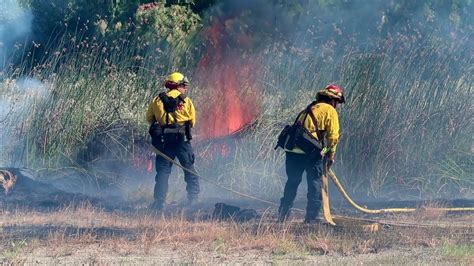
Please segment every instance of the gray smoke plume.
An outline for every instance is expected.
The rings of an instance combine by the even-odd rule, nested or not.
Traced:
[[[48,86],[33,78],[27,77],[23,77],[18,80],[6,79],[0,83],[0,166],[4,165],[17,166],[23,166],[22,162],[24,143],[23,134],[19,132],[23,123],[27,122],[28,114],[35,102],[48,97],[49,93]]]
[[[442,77],[450,77],[454,80],[472,80],[466,70],[468,64],[455,64],[457,59],[472,58],[467,63],[472,62],[474,4],[470,1],[394,1],[372,0],[322,1],[310,0],[306,1],[250,0],[235,1],[226,0],[209,9],[208,16],[204,19],[211,27],[205,28],[204,33],[211,32],[207,47],[215,54],[221,52],[216,61],[235,61],[235,58],[252,58],[253,62],[264,54],[270,59],[259,64],[271,70],[265,72],[268,76],[262,78],[267,90],[271,90],[272,96],[283,94],[282,100],[290,105],[301,103],[301,109],[306,102],[294,88],[310,91],[330,82],[338,82],[343,83],[350,100],[363,93],[362,89],[371,86],[359,85],[357,75],[358,67],[370,65],[376,66],[383,61],[408,67],[400,57],[406,54],[399,51],[411,51],[418,60],[412,60],[421,67],[414,67],[413,75],[402,78],[395,67],[391,73],[389,68],[374,79],[377,85],[372,88],[385,88],[393,73],[400,81],[407,80],[407,84],[415,87],[420,82],[435,84],[437,78],[430,75],[434,69],[430,67],[426,74],[416,74],[425,66],[449,66],[448,70],[440,67],[437,73]],[[342,130],[353,130],[357,117],[349,121],[347,111],[341,110]],[[265,108],[265,114],[276,117],[282,117],[281,108],[275,103],[279,97],[272,97],[272,102],[277,108]],[[390,94],[391,99],[398,97],[405,88],[394,84]],[[325,66],[339,66],[342,62],[350,75],[342,76],[339,69],[331,69]],[[428,102],[437,108],[442,109],[450,103],[437,104],[435,98]],[[340,148],[340,154],[347,157],[354,156],[348,148]],[[346,169],[353,170],[355,164],[350,160],[346,160]],[[364,171],[370,167],[365,166],[356,176],[368,176]],[[413,135],[423,136],[424,132],[413,129]],[[440,127],[433,125],[431,129],[433,135]],[[390,121],[397,121],[398,116],[392,115]],[[418,174],[413,171],[405,176]],[[349,138],[344,137],[343,141],[347,143]],[[344,164],[341,159],[337,167]],[[431,90],[435,91],[437,86],[432,86]],[[393,169],[393,176],[399,174]],[[247,162],[241,164],[249,168]],[[340,176],[353,176],[348,173]],[[366,69],[375,72],[377,69]],[[390,132],[388,128],[383,133]],[[215,40],[220,41],[217,46]],[[425,56],[429,52],[430,56]]]
[[[13,53],[19,46],[15,47],[15,42],[22,42],[28,35],[31,31],[31,25],[33,17],[31,11],[25,9],[20,6],[17,0],[0,0],[0,66],[0,70],[4,68],[9,62]]]
[[[6,67],[14,62],[15,54],[20,54],[26,39],[31,32],[31,26],[33,18],[31,11],[22,7],[18,0],[0,0],[0,133],[0,165],[10,164],[13,160],[11,156],[18,140],[14,138],[15,134],[15,127],[19,125],[15,119],[25,112],[28,105],[32,99],[45,93],[45,88],[40,82],[30,78],[22,78],[18,80],[10,79]]]

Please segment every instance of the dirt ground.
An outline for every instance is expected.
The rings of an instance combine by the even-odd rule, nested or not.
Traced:
[[[468,265],[474,261],[446,257],[438,254],[434,251],[427,248],[405,249],[390,250],[378,253],[351,255],[353,256],[329,255],[297,254],[272,254],[256,251],[237,252],[232,254],[222,254],[214,252],[190,250],[192,247],[186,250],[175,250],[165,247],[157,247],[152,249],[149,254],[122,254],[108,247],[104,247],[99,244],[77,247],[61,247],[60,254],[53,254],[46,248],[40,248],[33,250],[30,254],[20,256],[8,262],[27,264],[63,264],[72,265],[95,264],[130,264],[145,265],[168,264],[267,264],[316,265],[404,265]]]
[[[112,212],[97,208],[87,203],[51,211],[38,211],[19,208],[0,211],[0,263],[43,264],[141,264],[292,264],[353,265],[398,265],[402,264],[441,265],[474,265],[474,227],[428,228],[396,227],[383,228],[378,232],[367,232],[355,227],[333,227],[321,224],[313,225],[303,225],[300,218],[284,224],[275,223],[271,215],[239,224],[231,220],[225,221],[190,219],[188,214],[158,215],[138,211],[132,214],[125,212]],[[472,221],[474,216],[461,216],[455,220]]]
[[[371,232],[359,226],[330,226],[323,224],[306,225],[302,223],[302,213],[295,212],[292,220],[286,223],[276,223],[276,209],[249,202],[241,203],[240,207],[257,209],[257,216],[245,222],[238,222],[234,219],[212,219],[213,205],[217,199],[210,199],[193,208],[182,205],[171,205],[162,213],[151,212],[142,206],[102,200],[82,195],[67,193],[32,180],[19,179],[13,189],[7,194],[0,192],[0,263],[29,264],[175,264],[285,264],[358,265],[474,265],[474,214],[465,212],[456,214],[424,210],[411,214],[370,217],[385,222],[377,232]],[[350,210],[344,211],[344,206],[337,206],[336,211],[342,214],[363,218],[367,218]]]

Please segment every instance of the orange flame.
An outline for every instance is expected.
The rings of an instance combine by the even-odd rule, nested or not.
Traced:
[[[200,120],[200,129],[199,133],[204,139],[215,138],[229,135],[241,129],[255,118],[259,110],[256,99],[257,95],[254,87],[256,84],[252,82],[255,74],[258,70],[255,58],[247,59],[242,59],[240,55],[228,48],[225,40],[229,37],[225,27],[226,23],[221,23],[217,21],[209,27],[205,33],[209,46],[207,51],[198,64],[198,73],[203,77],[207,77],[203,81],[203,85],[208,93],[207,98],[211,99],[206,106],[201,107],[202,118]],[[244,40],[247,44],[249,38],[243,38],[241,33],[237,38],[237,44],[240,40]]]

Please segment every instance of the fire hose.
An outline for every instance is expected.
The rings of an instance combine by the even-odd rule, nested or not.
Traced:
[[[361,206],[354,202],[347,193],[343,187],[334,173],[332,169],[329,169],[328,173],[337,188],[346,200],[356,209],[362,212],[369,214],[379,214],[390,213],[413,212],[417,210],[416,208],[398,208],[376,209],[368,209]],[[474,211],[474,207],[462,207],[458,208],[454,207],[438,207],[434,208],[423,208],[426,209],[432,209],[440,211]]]
[[[333,216],[330,211],[329,192],[329,180],[328,176],[330,176],[336,187],[345,199],[352,207],[361,212],[369,214],[405,213],[414,212],[420,209],[412,208],[396,208],[374,209],[369,209],[361,206],[354,201],[352,199],[345,190],[344,188],[331,168],[325,167],[322,177],[322,187],[321,191],[322,195],[322,202],[323,216],[327,223],[333,225],[346,223],[348,221],[355,222],[361,224],[364,230],[373,231],[379,231],[380,224],[402,226],[415,226],[420,227],[429,226],[431,225],[426,225],[398,222],[382,222],[377,220],[367,219],[361,219],[343,216]],[[155,149],[156,154],[180,168],[199,177],[201,179],[213,185],[240,196],[278,207],[277,203],[269,201],[241,192],[235,190],[212,180],[203,177],[196,172],[183,166],[160,151]],[[449,212],[464,211],[474,211],[474,207],[453,207],[451,208],[424,208],[424,209]],[[304,211],[300,209],[295,209],[293,210]]]
[[[330,209],[328,187],[328,176],[330,176],[336,187],[342,195],[347,202],[354,208],[359,211],[368,214],[376,214],[399,213],[408,213],[416,211],[420,209],[412,208],[395,208],[373,209],[369,209],[361,206],[354,201],[347,193],[335,174],[331,168],[325,167],[325,172],[322,177],[322,190],[323,212],[324,219],[331,225],[337,225],[333,218],[335,217],[331,215]],[[460,208],[452,207],[448,208],[439,207],[435,208],[422,208],[425,210],[443,211],[447,212],[464,211],[474,211],[474,207],[466,207]],[[378,221],[366,219],[366,220],[355,219],[351,217],[335,216],[340,220],[356,220],[368,222],[374,222],[368,226],[372,226],[368,229],[372,231],[377,231],[379,226]],[[418,226],[418,224],[401,223],[397,222],[398,223],[392,225],[399,225]]]

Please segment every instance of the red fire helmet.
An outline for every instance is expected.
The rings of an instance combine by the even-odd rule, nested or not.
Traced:
[[[335,84],[331,84],[327,86],[326,85],[325,89],[318,92],[318,95],[322,95],[335,99],[337,99],[339,103],[345,103],[345,99],[343,89],[337,85]]]

